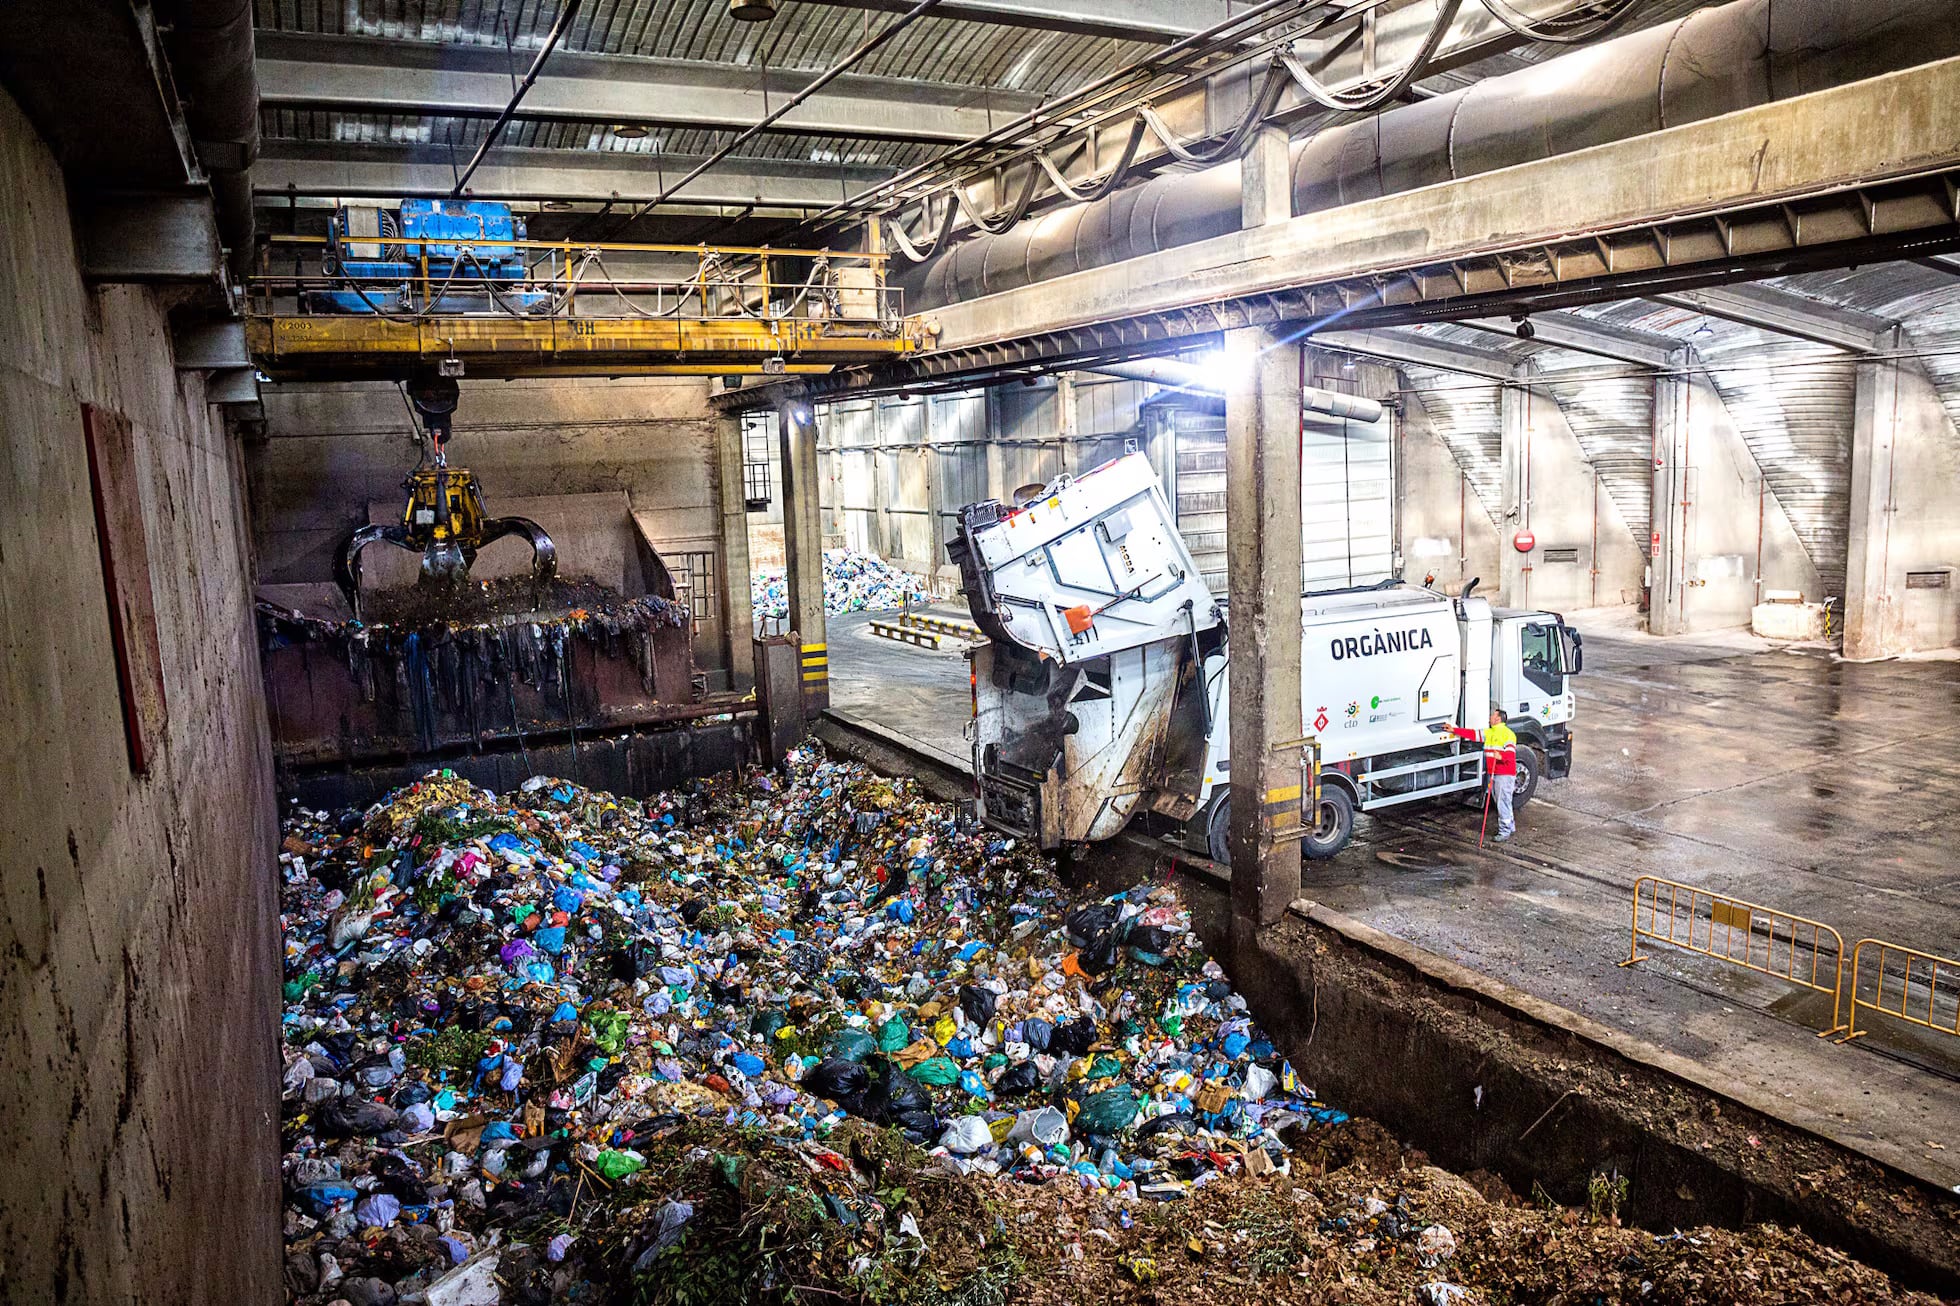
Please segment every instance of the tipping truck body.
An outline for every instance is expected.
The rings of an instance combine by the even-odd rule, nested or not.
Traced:
[[[974,768],[984,820],[1050,848],[1110,838],[1146,809],[1185,824],[1189,843],[1223,861],[1229,817],[1229,612],[1200,579],[1155,475],[1143,455],[1128,455],[1076,478],[1061,478],[1021,506],[981,503],[964,509],[950,551],[961,570],[969,606],[990,641],[972,650]],[[1295,653],[1302,658],[1303,736],[1315,799],[1301,844],[1308,857],[1329,857],[1350,838],[1354,813],[1451,795],[1476,795],[1484,785],[1482,749],[1438,734],[1441,726],[1485,727],[1492,704],[1501,707],[1520,740],[1519,798],[1527,800],[1542,776],[1568,775],[1581,639],[1554,613],[1498,611],[1472,594],[1453,596],[1394,580],[1377,585],[1303,594],[1301,640],[1293,650],[1263,649],[1267,657]]]

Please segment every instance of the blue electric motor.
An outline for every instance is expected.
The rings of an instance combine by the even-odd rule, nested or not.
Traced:
[[[395,209],[347,204],[335,210],[329,224],[328,269],[348,278],[338,289],[309,291],[307,304],[315,312],[362,314],[410,312],[531,312],[550,299],[547,291],[521,288],[526,279],[526,251],[492,243],[525,240],[525,224],[504,202],[410,199]],[[426,257],[427,286],[418,284]]]

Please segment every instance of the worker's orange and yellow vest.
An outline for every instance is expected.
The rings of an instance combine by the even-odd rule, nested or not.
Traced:
[[[1516,748],[1517,736],[1507,725],[1499,724],[1482,733],[1466,728],[1450,728],[1449,733],[1459,739],[1483,742],[1487,775],[1517,775]]]

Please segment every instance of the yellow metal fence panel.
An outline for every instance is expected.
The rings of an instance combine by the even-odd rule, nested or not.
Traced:
[[[1701,888],[1653,876],[1641,876],[1634,885],[1630,954],[1623,967],[1646,960],[1638,946],[1644,938],[1719,960],[1834,997],[1831,1026],[1823,1034],[1841,1030],[1841,985],[1845,963],[1844,943],[1839,931],[1821,922]],[[1960,964],[1954,964],[1954,992],[1960,995]]]
[[[1857,1028],[1859,1011],[1875,1012],[1938,1032],[1960,1037],[1960,962],[1880,939],[1861,938],[1853,949],[1848,984],[1849,1014],[1842,1042],[1861,1037],[1870,1031]],[[1865,980],[1869,979],[1871,998],[1865,996]]]

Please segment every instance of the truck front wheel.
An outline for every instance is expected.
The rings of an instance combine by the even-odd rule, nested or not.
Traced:
[[[1515,749],[1518,769],[1514,789],[1514,808],[1521,808],[1534,796],[1540,780],[1546,769],[1546,761],[1543,753],[1533,746],[1521,744]]]

